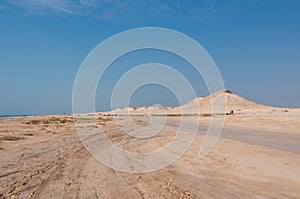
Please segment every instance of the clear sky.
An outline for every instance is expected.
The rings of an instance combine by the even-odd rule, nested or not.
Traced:
[[[256,102],[277,106],[292,107],[300,107],[300,0],[240,1],[176,0],[170,1],[156,0],[150,1],[76,0],[0,0],[0,115],[23,114],[71,113],[73,83],[80,65],[89,52],[100,42],[117,33],[134,28],[152,26],[174,29],[191,37],[200,43],[208,52],[216,63],[223,77],[225,86],[236,93]],[[184,61],[178,60],[173,56],[156,51],[133,53],[115,63],[103,84],[98,87],[104,86],[104,91],[97,93],[97,110],[109,110],[109,90],[117,78],[136,63],[141,63],[155,60],[168,64],[188,76],[198,95],[202,96],[207,94],[207,89],[194,72]],[[157,86],[146,86],[136,91],[130,105],[149,105],[153,104],[176,105],[177,101],[167,89]]]

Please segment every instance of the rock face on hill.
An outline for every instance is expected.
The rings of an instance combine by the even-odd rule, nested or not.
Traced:
[[[256,103],[239,96],[228,90],[216,92],[206,97],[199,97],[181,106],[173,107],[161,107],[157,106],[149,107],[129,107],[117,109],[111,112],[111,114],[124,115],[159,115],[174,115],[197,114],[218,114],[243,113],[254,113],[270,111],[276,109],[280,109]]]

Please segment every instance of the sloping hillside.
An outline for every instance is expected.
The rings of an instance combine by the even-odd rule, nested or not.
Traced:
[[[274,110],[281,109],[256,103],[239,96],[228,90],[216,92],[206,97],[199,97],[181,106],[173,107],[161,107],[157,106],[133,107],[120,108],[110,112],[110,114],[125,115],[152,115],[163,115],[167,114],[171,115],[192,114],[227,114],[233,111],[233,113],[246,113],[250,112],[253,113],[264,112],[268,112]]]

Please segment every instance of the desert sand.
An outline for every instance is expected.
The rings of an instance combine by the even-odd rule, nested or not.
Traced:
[[[132,107],[120,109],[106,113],[96,113],[99,124],[105,131],[110,140],[126,150],[141,153],[154,150],[167,144],[175,136],[178,123],[184,118],[184,122],[193,125],[200,124],[196,137],[191,147],[176,162],[156,172],[131,174],[114,170],[102,164],[91,155],[81,141],[77,133],[72,115],[52,115],[16,117],[0,121],[0,198],[231,198],[300,198],[300,109],[272,107],[258,104],[247,100],[232,93],[223,91],[204,98],[199,98],[181,107]],[[224,94],[227,100],[226,112],[233,110],[234,115],[226,115],[224,128],[221,136],[213,150],[203,160],[197,156],[209,124],[212,118],[221,116],[210,112],[212,98],[217,98]],[[162,113],[167,116],[167,122],[159,134],[147,139],[141,139],[124,134],[119,126],[130,129],[128,120],[133,120],[137,126],[144,127],[149,125],[149,112],[154,117],[159,118]],[[196,102],[201,108],[199,115],[194,115]],[[99,127],[89,125],[90,129]],[[178,110],[184,110],[184,115]]]

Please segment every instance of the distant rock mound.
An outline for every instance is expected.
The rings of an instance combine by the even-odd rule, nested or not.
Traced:
[[[235,94],[229,90],[222,90],[224,91],[219,91],[212,94],[206,97],[199,97],[181,106],[171,107],[150,106],[140,107],[132,107],[120,108],[113,111],[112,110],[112,114],[123,115],[169,115],[202,114],[225,114],[247,112],[270,111],[268,110],[274,109],[274,107],[258,104],[252,101],[246,99]]]
[[[220,113],[224,113],[223,112],[222,108],[225,107],[225,113],[230,113],[231,111],[238,112],[236,111],[249,110],[257,110],[262,109],[269,108],[268,106],[262,105],[251,101],[239,96],[228,90],[224,90],[226,91],[219,91],[207,97],[200,101],[199,105],[200,109],[204,112],[211,113],[214,108],[212,107],[215,107],[216,111],[220,110]]]
[[[211,95],[204,98],[202,97],[198,97],[195,99],[180,107],[175,107],[177,108],[173,110],[174,115],[175,113],[190,114],[227,114],[237,112],[252,110],[257,110],[261,109],[270,108],[267,106],[261,105],[251,101],[245,99],[233,93],[232,91],[228,90],[223,90],[225,91],[220,91],[216,92]]]

